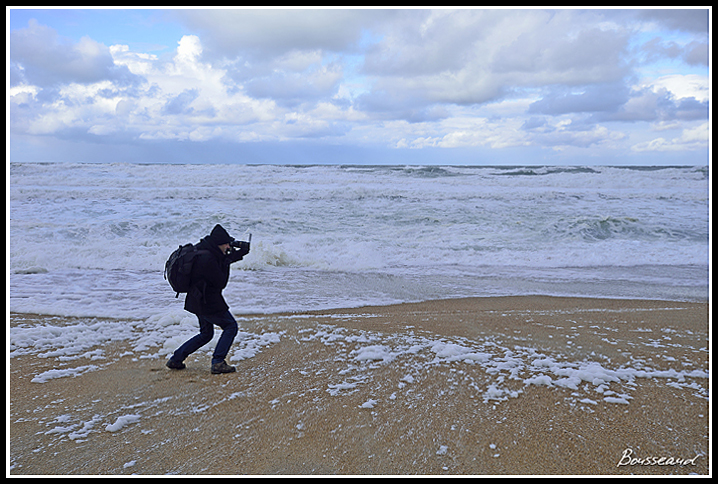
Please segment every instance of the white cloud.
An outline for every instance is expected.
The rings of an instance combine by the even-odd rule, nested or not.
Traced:
[[[414,148],[602,148],[635,153],[706,148],[705,137],[695,123],[707,120],[708,76],[674,67],[700,46],[702,32],[682,43],[640,46],[655,37],[635,37],[637,15],[611,11],[518,9],[512,10],[238,10],[172,11],[184,24],[186,34],[173,40],[177,49],[166,56],[145,52],[124,43],[107,46],[86,36],[76,42],[62,37],[51,27],[32,22],[11,32],[10,87],[11,133],[103,138],[107,144],[114,136],[136,140],[185,140],[203,142],[285,141],[310,138],[369,145]],[[648,60],[658,62],[670,55],[673,71],[637,69]],[[648,130],[660,128],[684,131],[654,139]],[[669,19],[657,14],[649,16],[654,29]],[[633,84],[633,79],[650,71],[662,74]],[[684,16],[678,25],[690,24],[692,16]]]
[[[10,97],[10,101],[16,104],[21,104],[31,102],[37,95],[40,90],[38,87],[30,85],[17,85],[9,88],[8,93]]]
[[[709,133],[708,122],[701,125],[683,130],[680,136],[667,140],[661,137],[645,142],[639,143],[631,147],[632,151],[637,152],[673,152],[694,150],[707,147],[709,139]]]
[[[708,102],[710,93],[709,86],[709,80],[707,76],[692,74],[683,75],[677,74],[662,76],[656,79],[650,80],[644,80],[642,86],[650,89],[654,92],[659,92],[664,89],[672,94],[676,99],[693,98],[700,102]]]
[[[109,49],[115,64],[127,66],[131,73],[141,76],[151,73],[154,65],[158,60],[156,55],[139,52],[131,52],[128,45],[112,45]]]
[[[204,78],[204,74],[211,69],[209,66],[201,64],[199,60],[202,53],[202,46],[199,37],[192,35],[185,35],[180,39],[173,64],[170,64],[168,68],[170,74],[174,75],[191,76],[196,76],[200,78]]]

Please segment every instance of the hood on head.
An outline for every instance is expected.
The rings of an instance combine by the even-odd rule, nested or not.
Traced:
[[[210,241],[216,245],[221,245],[233,242],[235,239],[229,235],[227,231],[219,224],[217,224],[210,233],[209,237]]]

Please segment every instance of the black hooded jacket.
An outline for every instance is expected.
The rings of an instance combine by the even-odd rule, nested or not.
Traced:
[[[231,263],[242,259],[234,255],[225,255],[218,246],[235,240],[218,224],[209,236],[205,237],[197,244],[197,248],[203,251],[195,259],[193,264],[190,289],[186,295],[184,309],[196,315],[206,315],[219,313],[227,311],[229,307],[223,297],[222,292],[228,283]]]

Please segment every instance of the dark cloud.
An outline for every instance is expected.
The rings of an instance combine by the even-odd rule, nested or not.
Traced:
[[[708,46],[707,42],[693,41],[684,46],[674,41],[665,41],[660,37],[656,37],[642,45],[641,51],[645,56],[645,62],[659,62],[666,59],[679,60],[691,66],[708,66]]]
[[[546,117],[532,116],[523,123],[521,127],[522,130],[530,131],[545,132],[552,131],[555,129],[549,125],[547,121]]]
[[[688,65],[695,66],[708,66],[709,50],[707,43],[693,41],[687,47],[683,59]]]
[[[537,86],[551,84],[584,85],[588,83],[613,82],[621,79],[629,72],[625,57],[629,36],[628,31],[607,31],[591,28],[575,32],[563,25],[558,25],[554,29],[550,23],[538,29],[520,34],[514,42],[501,48],[497,53],[491,63],[492,72],[510,77],[511,81],[521,86]]]
[[[556,88],[551,91],[540,100],[529,105],[528,114],[560,115],[564,114],[577,113],[615,112],[629,100],[629,89],[621,83],[601,84],[589,85],[577,92],[569,88],[563,87]]]
[[[657,22],[662,26],[669,29],[693,33],[707,33],[709,20],[708,9],[683,9],[669,8],[667,9],[649,9],[632,11],[638,19],[645,21]]]
[[[354,101],[354,107],[360,111],[366,113],[374,119],[383,120],[404,120],[410,123],[437,121],[449,117],[449,112],[445,105],[438,103],[433,103],[421,96],[416,95],[408,90],[401,93],[397,92],[382,91],[380,88],[360,96]]]
[[[315,102],[330,99],[337,92],[339,85],[343,78],[341,66],[337,64],[331,64],[327,66],[312,65],[307,69],[296,72],[285,70],[276,70],[267,76],[252,78],[244,83],[244,89],[247,94],[256,98],[268,98],[273,99],[282,105],[295,106],[305,102]]]
[[[288,52],[300,50],[323,50],[337,52],[355,48],[366,30],[377,24],[395,18],[398,12],[390,10],[373,10],[329,9],[325,10],[263,9],[209,9],[207,10],[177,10],[171,14],[193,31],[200,34],[207,49],[208,57],[232,60],[238,58],[263,59],[280,56]]]
[[[382,24],[382,33],[380,41],[370,45],[366,51],[363,72],[369,75],[386,76],[413,77],[428,76],[444,72],[456,72],[485,54],[481,42],[486,41],[497,24],[506,17],[506,13],[499,10],[449,10],[445,11],[415,10],[402,13],[402,17],[389,24]]]
[[[616,111],[611,113],[604,113],[600,116],[596,116],[596,120],[605,121],[638,122],[643,121],[647,122],[686,121],[706,120],[708,116],[708,103],[696,99],[692,97],[678,99],[672,94],[664,89],[662,90],[643,89],[632,93],[630,99]]]
[[[40,25],[32,20],[27,28],[15,30],[10,33],[11,86],[24,82],[44,88],[70,83],[88,84],[107,80],[126,86],[142,82],[141,78],[132,74],[125,66],[119,66],[115,64],[108,48],[87,37],[82,38],[79,42],[74,43],[60,37],[54,29]]]
[[[199,89],[188,89],[175,96],[164,105],[162,109],[163,114],[177,115],[182,114],[191,114],[194,110],[189,106],[199,95]]]
[[[610,121],[633,122],[643,121],[648,122],[675,120],[696,120],[707,119],[709,105],[692,97],[678,99],[667,90],[642,89],[637,91],[631,91],[628,87],[621,84],[601,84],[587,87],[579,92],[575,92],[567,88],[555,88],[539,100],[530,105],[526,114],[556,116],[590,114],[589,119],[595,122],[605,122]]]
[[[411,102],[419,111],[438,102],[465,106],[499,101],[523,89],[574,87],[621,83],[630,72],[630,63],[627,58],[631,30],[622,28],[604,30],[585,22],[587,17],[596,22],[596,15],[564,11],[557,13],[535,10],[470,10],[443,12],[422,12],[421,22],[405,23],[388,27],[383,39],[368,50],[363,71],[374,79],[372,91],[364,97],[362,105],[376,112],[383,104],[398,113],[406,110],[394,108]],[[585,104],[598,104],[587,96],[579,100]],[[607,108],[596,106],[587,109],[594,110]],[[607,100],[613,106],[615,101]]]

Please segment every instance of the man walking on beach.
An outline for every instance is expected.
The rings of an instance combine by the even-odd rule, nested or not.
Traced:
[[[177,349],[166,364],[167,368],[180,370],[185,368],[184,359],[212,340],[214,333],[214,325],[220,326],[222,333],[212,355],[211,373],[216,374],[235,372],[236,368],[227,364],[225,359],[238,331],[238,325],[222,295],[222,291],[226,287],[229,278],[230,264],[239,261],[249,252],[248,247],[233,251],[231,244],[234,240],[221,225],[217,224],[208,236],[203,238],[196,247],[201,251],[195,258],[192,268],[190,288],[186,296],[184,308],[198,317],[200,332]]]

